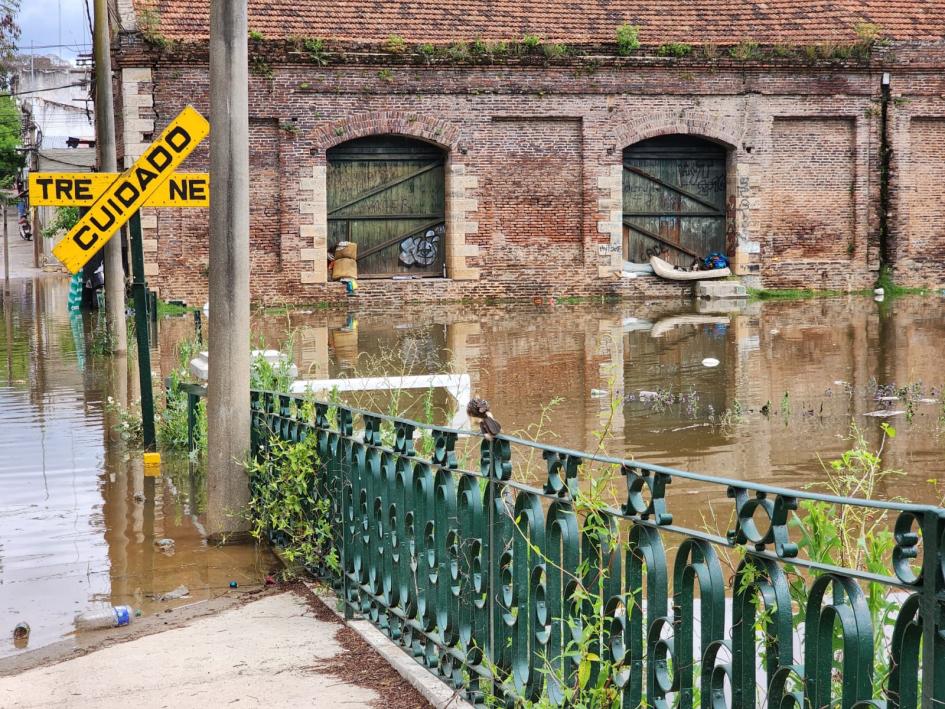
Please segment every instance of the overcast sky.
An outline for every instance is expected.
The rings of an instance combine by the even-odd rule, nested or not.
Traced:
[[[18,20],[22,33],[18,43],[20,52],[29,54],[31,40],[37,54],[61,54],[63,58],[73,59],[77,53],[91,53],[91,42],[84,0],[22,0]],[[67,45],[63,47],[49,46],[60,44]]]

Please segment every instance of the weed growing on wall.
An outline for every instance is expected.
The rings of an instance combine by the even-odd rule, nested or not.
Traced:
[[[656,53],[660,56],[669,57],[675,57],[679,58],[687,56],[692,53],[692,46],[685,43],[675,43],[662,44],[658,49]]]
[[[616,39],[618,54],[622,56],[627,56],[640,48],[639,31],[639,26],[627,24],[623,24],[616,29]]]
[[[328,64],[328,59],[327,52],[324,40],[316,38],[309,38],[302,41],[302,46],[311,61],[316,64],[323,66]]]

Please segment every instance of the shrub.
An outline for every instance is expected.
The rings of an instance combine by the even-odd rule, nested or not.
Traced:
[[[640,47],[639,34],[639,26],[627,24],[626,23],[617,28],[616,37],[618,52],[621,56],[627,56]]]

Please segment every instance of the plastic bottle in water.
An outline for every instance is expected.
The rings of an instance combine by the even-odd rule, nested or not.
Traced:
[[[133,620],[135,614],[132,607],[125,605],[106,608],[88,611],[77,616],[75,620],[77,630],[91,630],[111,628],[129,625]]]

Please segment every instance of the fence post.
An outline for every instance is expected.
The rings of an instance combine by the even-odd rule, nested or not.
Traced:
[[[921,706],[928,707],[942,704],[945,699],[945,671],[938,671],[937,665],[945,662],[945,644],[939,631],[942,620],[938,595],[941,588],[942,560],[941,538],[943,527],[940,511],[930,510],[923,515],[922,530],[923,559],[922,568],[923,583],[921,588],[920,615],[922,622],[922,654],[921,671],[922,691]]]

